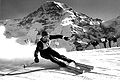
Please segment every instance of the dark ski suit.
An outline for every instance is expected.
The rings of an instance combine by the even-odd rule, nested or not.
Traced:
[[[66,67],[66,64],[63,62],[57,59],[60,59],[64,61],[67,61],[69,63],[74,61],[70,59],[69,59],[66,57],[62,55],[61,55],[50,47],[48,43],[49,41],[45,43],[41,42],[43,41],[41,39],[37,44],[37,45],[34,55],[35,58],[38,58],[38,52],[40,52],[40,56],[43,58],[50,60],[55,63],[62,67]],[[63,39],[63,36],[61,35],[49,35],[49,40],[54,39],[59,39],[57,38],[62,39]],[[48,44],[48,47],[44,49],[44,44]],[[64,39],[67,38],[68,40],[68,37],[64,37]]]

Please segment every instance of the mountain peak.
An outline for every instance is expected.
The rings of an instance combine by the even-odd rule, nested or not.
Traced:
[[[4,34],[6,37],[11,36],[9,37],[14,37],[18,38],[17,41],[19,43],[25,43],[30,41],[31,43],[35,43],[40,37],[41,31],[45,30],[51,34],[59,34],[70,37],[76,37],[76,34],[78,38],[82,40],[84,38],[82,38],[89,29],[94,29],[95,32],[94,26],[99,26],[99,25],[102,20],[94,19],[90,17],[83,13],[79,13],[73,10],[72,7],[69,6],[63,3],[61,3],[53,1],[47,1],[47,2],[42,4],[37,10],[32,12],[26,16],[21,19],[16,21],[17,20],[10,20],[13,22],[7,22],[5,26],[6,26],[6,30]],[[75,49],[75,45],[73,44],[74,40],[71,42],[67,42],[67,46],[62,44],[66,43],[66,42],[57,40],[53,42],[52,46],[63,47],[70,47],[66,49],[70,49],[70,51],[74,49]],[[57,42],[60,44],[58,45],[54,44]],[[96,34],[95,36],[94,34],[95,38],[97,38]],[[98,27],[97,28],[98,30]],[[72,47],[71,45],[72,44]]]

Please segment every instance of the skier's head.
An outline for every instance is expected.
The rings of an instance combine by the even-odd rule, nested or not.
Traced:
[[[46,31],[42,31],[42,37],[47,36],[48,36],[48,33]]]
[[[45,31],[43,31],[42,34],[42,39],[41,37],[42,42],[46,43],[49,39],[48,33]]]

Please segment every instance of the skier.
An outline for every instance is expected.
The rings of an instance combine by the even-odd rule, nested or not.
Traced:
[[[50,60],[55,63],[59,65],[61,67],[66,67],[67,65],[68,63],[70,67],[71,65],[75,67],[76,65],[75,66],[75,61],[66,57],[62,55],[61,55],[50,47],[49,42],[51,39],[59,39],[57,38],[62,39],[63,39],[67,41],[69,40],[69,38],[62,35],[47,35],[49,34],[45,31],[43,31],[41,35],[42,35],[41,39],[40,40],[37,44],[36,50],[35,50],[34,54],[35,60],[34,58],[35,63],[38,63],[39,61],[38,56],[38,52],[40,52],[40,56],[43,58]],[[66,62],[67,62],[67,64],[59,60],[57,59],[60,59]]]

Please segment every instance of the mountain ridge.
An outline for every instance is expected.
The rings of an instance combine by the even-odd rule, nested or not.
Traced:
[[[51,46],[59,48],[64,47],[70,51],[78,50],[83,50],[92,45],[88,43],[92,42],[96,41],[100,42],[100,39],[105,36],[105,34],[103,30],[104,29],[100,27],[100,24],[103,23],[103,20],[97,18],[95,19],[92,18],[83,13],[78,13],[72,9],[73,8],[63,3],[61,3],[53,1],[49,1],[49,2],[44,3],[35,11],[20,19],[12,20],[6,20],[8,21],[4,23],[6,30],[4,33],[4,35],[8,38],[14,37],[17,38],[17,42],[21,44],[25,44],[29,42],[32,43],[36,43],[41,36],[41,31],[46,30],[48,33],[53,34],[61,34],[65,36],[71,37],[71,41],[65,42],[67,41],[61,40],[54,40],[51,42]]]

